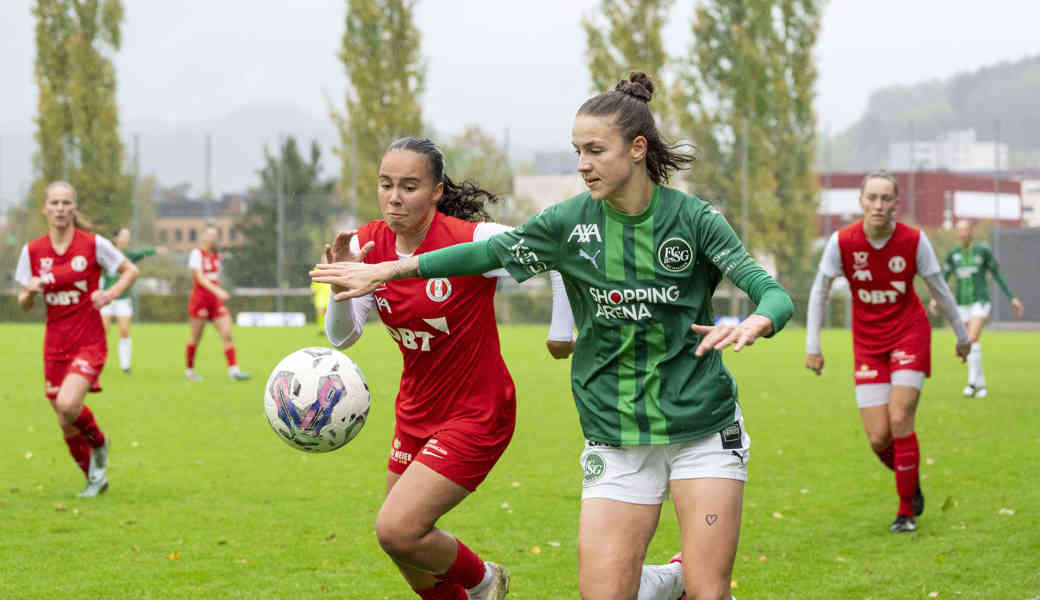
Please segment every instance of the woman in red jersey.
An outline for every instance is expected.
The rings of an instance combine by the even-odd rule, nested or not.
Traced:
[[[192,250],[189,256],[189,267],[192,273],[193,288],[188,307],[190,331],[190,340],[186,346],[186,362],[185,377],[190,381],[200,381],[202,377],[195,373],[194,366],[195,355],[206,321],[211,322],[217,330],[223,342],[228,369],[229,378],[234,381],[242,381],[250,379],[250,375],[239,369],[232,337],[232,321],[224,302],[230,298],[230,294],[219,286],[219,282],[222,268],[222,258],[217,249],[218,230],[213,226],[208,226],[203,232],[201,238],[201,246]]]
[[[107,346],[99,310],[125,291],[137,277],[137,269],[104,237],[86,232],[78,226],[76,190],[70,184],[58,181],[47,186],[43,211],[48,223],[48,233],[22,247],[14,278],[20,286],[18,301],[23,309],[29,310],[39,294],[46,304],[46,331],[44,343],[45,394],[53,407],[70,453],[87,478],[86,486],[79,496],[92,497],[104,492],[108,486],[107,474],[108,438],[102,433],[84,399],[88,391],[99,391],[98,378],[107,358]],[[108,289],[98,289],[101,272],[120,273],[119,279]]]
[[[500,352],[493,300],[498,278],[509,276],[503,268],[480,275],[392,281],[357,299],[330,302],[325,326],[330,342],[343,349],[359,339],[367,316],[373,305],[403,353],[404,369],[395,408],[396,426],[388,467],[387,496],[376,522],[378,540],[418,596],[426,600],[502,599],[508,590],[509,574],[503,567],[481,559],[456,538],[435,526],[440,517],[457,505],[483,481],[510,441],[515,423],[515,388]],[[450,245],[483,240],[511,228],[484,221],[488,216],[483,206],[495,196],[469,182],[457,186],[444,172],[444,156],[429,139],[403,138],[390,145],[380,165],[378,195],[383,219],[368,223],[356,231],[341,233],[326,254],[327,261],[377,262],[421,254]],[[554,356],[565,357],[573,336],[573,321],[560,275],[550,272],[553,290],[553,317],[547,343]],[[680,564],[643,567],[640,600],[674,600],[682,586]],[[317,280],[323,276],[316,270],[311,276]]]
[[[914,276],[920,274],[957,336],[955,352],[963,362],[970,348],[968,337],[949,288],[942,277],[941,266],[926,236],[920,230],[895,222],[899,205],[898,186],[894,177],[885,171],[873,171],[864,177],[859,201],[864,213],[863,219],[833,234],[826,245],[810,297],[807,320],[806,366],[819,376],[825,363],[818,336],[832,280],[843,275],[849,283],[853,305],[854,382],[861,418],[873,450],[887,467],[894,471],[899,502],[896,520],[889,526],[892,532],[911,532],[917,529],[915,518],[924,510],[924,497],[920,487],[918,473],[920,453],[914,426],[916,409],[925,377],[930,375],[931,328],[925,310],[914,290]]]

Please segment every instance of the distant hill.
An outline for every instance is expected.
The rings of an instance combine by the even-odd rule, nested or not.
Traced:
[[[1017,61],[1007,62],[956,75],[947,79],[927,81],[915,85],[885,87],[871,94],[865,114],[851,127],[832,138],[829,149],[829,163],[832,170],[859,170],[885,165],[889,142],[910,140],[912,126],[917,140],[932,140],[945,131],[964,129],[975,129],[980,140],[992,141],[996,134],[996,122],[1000,122],[1000,140],[1011,145],[1011,168],[1040,167],[1040,67],[1040,54]],[[825,153],[822,147],[818,157],[824,167]]]

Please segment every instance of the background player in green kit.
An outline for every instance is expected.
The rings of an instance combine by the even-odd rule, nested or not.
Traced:
[[[1000,274],[996,259],[988,247],[973,241],[973,227],[971,221],[961,220],[956,224],[960,245],[950,250],[943,263],[943,278],[948,281],[952,274],[954,278],[953,290],[961,317],[967,327],[971,348],[967,360],[969,368],[969,383],[963,390],[964,396],[981,398],[987,395],[985,378],[983,373],[980,334],[991,312],[991,300],[989,296],[986,275],[988,271],[1010,300],[1011,307],[1017,319],[1024,317],[1024,308],[1020,300],[1016,298]],[[936,302],[933,298],[929,307],[932,313],[936,313]]]
[[[130,290],[128,289],[100,311],[106,333],[114,315],[117,321],[120,337],[118,344],[118,353],[121,370],[125,373],[130,373],[132,350],[132,343],[130,335],[130,330],[133,312]],[[131,263],[136,263],[145,258],[154,254],[167,252],[165,247],[143,247],[135,249],[129,249],[131,234],[129,228],[123,227],[118,230],[114,239],[115,245]],[[107,289],[116,283],[120,276],[112,276],[102,273],[101,289]]]
[[[519,281],[553,268],[562,274],[578,329],[572,365],[572,389],[585,436],[583,496],[579,534],[579,589],[586,600],[637,598],[642,561],[660,515],[661,504],[671,490],[681,530],[685,587],[690,598],[730,599],[731,572],[737,546],[750,440],[744,428],[735,383],[717,352],[731,345],[737,350],[782,329],[794,307],[784,289],[752,260],[721,213],[699,199],[662,186],[670,173],[693,160],[661,141],[648,106],[654,87],[645,73],[633,73],[628,81],[583,103],[574,121],[572,140],[588,191],[545,210],[520,227],[482,242],[463,244],[401,260],[376,264],[341,263],[317,266],[330,272],[325,279],[349,290],[336,295],[337,300],[368,293],[384,281],[407,277],[448,277],[504,267]],[[738,325],[713,325],[712,294],[724,275],[747,293],[759,308]]]

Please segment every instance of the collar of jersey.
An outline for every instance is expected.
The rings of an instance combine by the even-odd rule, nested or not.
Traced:
[[[640,213],[633,215],[620,212],[614,209],[605,201],[601,201],[605,212],[606,216],[616,221],[627,224],[636,224],[641,223],[653,215],[658,201],[660,186],[655,183],[650,201],[646,209]]]

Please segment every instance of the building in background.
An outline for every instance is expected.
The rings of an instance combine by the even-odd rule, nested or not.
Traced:
[[[900,199],[899,221],[924,228],[950,228],[957,219],[968,219],[973,221],[994,219],[998,214],[1001,227],[1017,228],[1023,226],[1023,208],[1022,181],[998,178],[997,192],[993,176],[959,174],[946,171],[897,171],[893,173],[898,183]],[[860,218],[859,191],[865,172],[820,173],[822,193],[819,215],[820,235],[826,235]]]
[[[1028,227],[1040,227],[1040,179],[1026,179],[1021,182],[1021,186],[1023,221],[1024,225]]]
[[[945,132],[933,140],[921,140],[893,142],[889,144],[888,166],[892,170],[926,170],[973,171],[996,170],[1009,164],[1009,144],[992,141],[978,141],[974,129]]]
[[[157,244],[166,246],[173,252],[186,252],[197,246],[199,238],[204,228],[210,224],[218,229],[218,245],[222,247],[234,246],[243,242],[242,237],[233,230],[233,223],[246,211],[246,200],[244,195],[234,194],[224,194],[220,199],[211,201],[196,198],[180,197],[163,200],[158,203],[158,218],[155,224]]]

